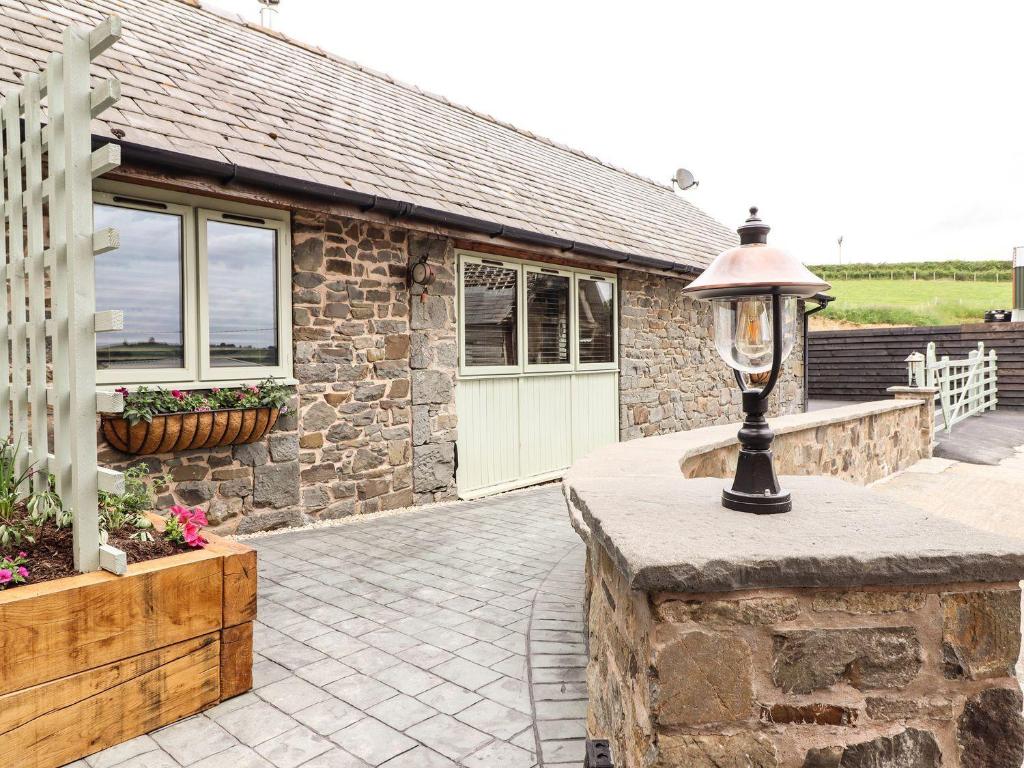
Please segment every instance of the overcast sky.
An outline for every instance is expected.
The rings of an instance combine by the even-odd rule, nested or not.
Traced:
[[[789,248],[808,263],[836,262],[838,236],[844,235],[843,261],[1010,258],[1013,245],[1024,245],[1024,2],[740,2],[732,0],[609,3],[557,0],[504,2],[395,0],[385,3],[330,0],[282,0],[276,24],[281,31],[644,175],[666,182],[680,165],[693,171],[701,186],[682,194],[731,227],[741,222],[749,205],[757,204],[773,229],[772,242]],[[258,0],[204,0],[258,20]]]

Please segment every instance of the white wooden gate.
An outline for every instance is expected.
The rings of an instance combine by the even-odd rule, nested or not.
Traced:
[[[995,409],[997,404],[997,366],[995,350],[986,351],[983,341],[978,343],[978,348],[970,353],[966,359],[952,361],[947,355],[937,359],[935,342],[930,342],[924,354],[914,353],[907,358],[909,385],[937,388],[935,399],[939,404],[945,430],[949,432],[955,424],[971,416]]]
[[[95,312],[94,255],[118,247],[116,231],[93,232],[92,179],[120,165],[120,147],[111,144],[92,151],[90,121],[118,100],[121,87],[116,79],[105,80],[94,90],[90,82],[90,62],[120,38],[121,23],[115,16],[90,31],[71,27],[64,32],[62,51],[51,54],[44,72],[24,74],[22,85],[3,98],[0,113],[0,211],[0,259],[4,288],[0,293],[0,347],[6,386],[0,387],[0,438],[8,436],[20,452],[16,460],[21,470],[30,464],[39,470],[33,477],[37,488],[46,486],[49,473],[55,477],[56,489],[73,515],[75,567],[84,572],[103,567],[120,572],[124,566],[124,554],[99,544],[97,490],[123,491],[122,475],[97,467],[96,410],[117,411],[124,407],[120,394],[97,391],[95,375],[95,332],[120,329],[121,312]],[[45,299],[51,299],[48,318]]]

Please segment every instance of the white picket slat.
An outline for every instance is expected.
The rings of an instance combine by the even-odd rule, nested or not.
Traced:
[[[19,445],[18,468],[32,464],[42,471],[35,476],[36,488],[45,486],[50,472],[74,522],[74,556],[76,568],[84,572],[101,567],[124,572],[124,554],[109,546],[101,550],[98,525],[98,491],[124,492],[124,475],[97,465],[96,411],[115,412],[124,409],[121,393],[96,390],[95,333],[123,328],[123,313],[117,310],[95,311],[94,256],[120,246],[116,230],[93,230],[92,178],[116,168],[120,161],[120,147],[111,144],[92,150],[90,121],[118,100],[121,85],[114,79],[102,80],[94,91],[90,84],[90,61],[115,42],[120,34],[120,21],[113,16],[94,29],[67,28],[60,49],[49,56],[44,74],[30,74],[0,102],[0,280],[0,361],[6,379],[0,387],[0,431]],[[49,440],[48,406],[52,407],[52,453]],[[47,285],[51,312],[47,319]],[[47,126],[42,124],[44,98]],[[51,356],[47,370],[47,338]]]

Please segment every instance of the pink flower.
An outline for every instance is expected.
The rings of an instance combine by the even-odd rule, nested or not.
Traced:
[[[124,396],[128,396],[129,394],[129,390],[125,387],[120,387],[115,389],[115,393],[116,392],[123,395]]]
[[[179,390],[175,389],[171,391],[171,396],[180,401],[185,399],[185,394]]]
[[[25,558],[27,557],[27,553],[23,551],[19,551],[18,556],[20,558]]]
[[[191,521],[197,525],[202,526],[207,526],[209,524],[204,511],[200,508],[195,508],[192,512]]]
[[[221,389],[219,387],[215,387],[211,389],[211,394],[216,394],[220,393]]]
[[[23,566],[19,566],[17,570],[18,574],[23,578],[27,579],[29,576],[29,571]]]
[[[204,546],[207,542],[205,538],[201,536],[199,527],[190,522],[185,524],[183,536],[185,541],[189,546],[198,548]]]
[[[248,388],[250,392],[254,393],[258,393],[259,391],[259,387],[257,386],[251,386]]]
[[[170,512],[177,518],[179,522],[184,523],[191,518],[191,511],[188,509],[179,505],[171,506]]]
[[[8,569],[0,569],[0,585],[9,583],[13,580],[13,576],[12,572]]]
[[[198,412],[207,412],[211,411],[211,407],[208,405],[202,405],[196,408],[197,413]]]

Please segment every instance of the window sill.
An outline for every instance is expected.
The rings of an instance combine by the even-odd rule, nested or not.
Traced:
[[[224,389],[256,384],[269,378],[279,384],[287,386],[293,386],[299,383],[295,377],[275,377],[259,376],[246,379],[213,381],[209,382],[199,382],[195,381],[179,382],[125,383],[99,383],[97,387],[103,390],[124,387],[131,392],[135,391],[144,386],[152,390],[158,388],[166,390],[175,389],[184,391],[201,390],[209,390],[215,388]]]

